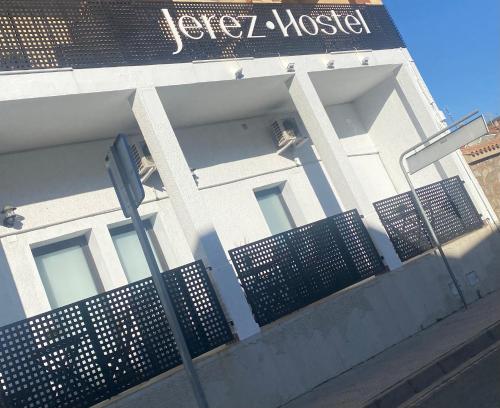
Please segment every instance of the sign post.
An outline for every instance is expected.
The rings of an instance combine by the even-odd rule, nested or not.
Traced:
[[[456,288],[463,303],[465,309],[467,309],[467,305],[465,297],[458,281],[444,252],[441,244],[418,196],[411,180],[410,175],[426,167],[476,139],[489,133],[486,123],[482,115],[475,118],[466,123],[465,122],[472,117],[478,114],[478,110],[467,115],[458,121],[434,134],[424,141],[412,147],[404,152],[400,157],[400,166],[409,185],[419,213],[423,220],[425,226],[429,233],[433,247],[437,248],[454,285]],[[426,146],[405,159],[408,166],[408,171],[403,163],[406,155],[425,145]],[[439,140],[430,144],[428,143],[452,129],[454,129]]]
[[[184,365],[187,375],[189,379],[199,408],[209,408],[207,400],[195,369],[171,299],[157,263],[143,224],[137,209],[144,198],[144,190],[125,135],[118,135],[110,149],[105,161],[107,169],[113,184],[125,217],[131,219],[139,240],[152,276],[153,281],[166,315]]]

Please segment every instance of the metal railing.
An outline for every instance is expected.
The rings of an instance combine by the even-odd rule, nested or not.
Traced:
[[[384,266],[357,211],[352,210],[272,236],[268,238],[233,249],[229,251],[230,256],[258,324],[262,326],[346,287],[384,270]]]
[[[151,277],[134,283],[0,328],[0,407],[13,408],[57,408],[62,407],[81,408],[91,406],[181,364],[181,359]],[[198,261],[163,273],[163,277],[166,283],[191,354],[194,358],[234,339],[202,261]]]
[[[483,224],[481,217],[474,205],[463,184],[459,177],[453,177],[416,189],[416,193],[422,202],[425,211],[435,231],[440,243],[446,243],[471,231],[481,228]],[[406,192],[374,203],[375,208],[401,260],[405,261],[423,253],[432,248],[432,243],[424,223],[417,210],[416,205],[410,193]]]

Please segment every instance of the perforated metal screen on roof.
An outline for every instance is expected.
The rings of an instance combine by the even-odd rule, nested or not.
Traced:
[[[79,68],[183,62],[218,58],[257,57],[319,53],[360,49],[386,49],[404,47],[403,42],[384,6],[331,4],[271,4],[191,2],[174,3],[163,0],[1,0],[0,5],[0,70],[71,67]],[[297,18],[303,14],[315,18],[321,14],[327,14],[334,10],[343,19],[349,14],[361,13],[370,31],[358,34],[345,30],[337,29],[336,35],[328,35],[318,30],[317,34],[311,35],[306,32],[315,32],[309,19],[304,20],[305,31],[302,27],[300,36],[292,26],[286,38],[277,26],[274,9],[286,24],[290,21],[287,9]],[[175,55],[177,46],[173,31],[162,12],[166,8],[176,22],[181,15],[192,16],[203,22],[201,15],[214,16],[210,23],[212,33],[205,30],[203,37],[196,40],[183,35],[183,50]],[[241,24],[242,38],[234,38],[224,34],[218,22],[223,15],[236,16]],[[319,27],[333,33],[332,28],[323,25]],[[199,36],[202,31],[192,31],[193,36]],[[239,16],[255,16],[255,20],[251,18],[243,18]]]
[[[72,408],[89,407],[122,391],[147,380],[180,364],[181,360],[171,331],[151,278],[149,278],[13,324],[0,328],[0,406],[10,408]],[[191,354],[194,358],[232,340],[232,334],[202,262],[198,261],[169,271],[163,274]]]

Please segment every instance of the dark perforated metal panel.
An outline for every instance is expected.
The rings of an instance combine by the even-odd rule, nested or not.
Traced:
[[[9,408],[22,408],[89,407],[118,393],[151,378],[180,364],[181,360],[157,294],[151,279],[146,279],[130,285],[0,328],[0,399]],[[163,273],[192,356],[197,356],[232,340],[232,335],[202,262],[198,261]]]
[[[483,223],[462,182],[457,176],[420,188],[416,190],[432,225],[440,242],[445,243],[466,233],[482,227]],[[412,195],[408,192],[374,203],[374,206],[401,260],[404,261],[416,256],[432,248],[431,240],[427,232],[423,221],[418,214]]]
[[[1,0],[0,5],[0,70],[70,67],[78,68],[183,62],[216,58],[257,57],[319,53],[359,49],[386,49],[404,47],[403,42],[384,6],[318,4],[314,5],[226,3],[174,3],[164,0]],[[275,8],[285,22],[290,21],[285,11],[289,8],[296,17],[306,13],[313,17],[335,10],[343,18],[359,9],[372,33],[346,34],[340,30],[334,35],[327,35],[321,32],[316,35],[308,35],[303,29],[301,37],[291,28],[289,37],[284,37],[278,27],[272,30],[266,27],[266,22],[275,20],[272,13]],[[219,24],[213,23],[213,36],[206,33],[200,40],[190,40],[184,36],[184,50],[174,55],[177,48],[174,37],[161,11],[162,7],[168,9],[175,19],[187,13],[198,18],[202,14],[209,16],[216,16],[215,21],[224,15],[238,16],[257,15],[253,36],[265,36],[265,38],[248,38],[251,19],[241,19],[244,35],[240,38],[232,38],[223,34]]]
[[[384,267],[357,211],[353,210],[270,237],[229,251],[229,253],[257,322],[262,326],[313,302],[374,274],[383,271]]]

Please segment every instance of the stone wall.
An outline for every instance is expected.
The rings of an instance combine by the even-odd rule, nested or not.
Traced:
[[[500,151],[499,154],[481,161],[470,164],[474,174],[483,189],[497,216],[500,217]]]

